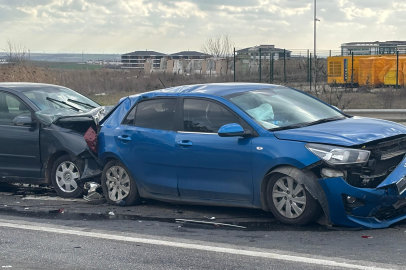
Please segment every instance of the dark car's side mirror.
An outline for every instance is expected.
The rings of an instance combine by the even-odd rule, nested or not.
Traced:
[[[242,126],[236,123],[231,123],[233,124],[227,124],[221,127],[218,131],[218,135],[221,137],[233,137],[240,136],[245,137],[251,135],[251,131],[247,130],[244,130]]]
[[[23,115],[18,115],[20,116],[16,116],[13,120],[13,124],[17,126],[30,126],[34,125],[34,121],[32,120],[31,116]]]

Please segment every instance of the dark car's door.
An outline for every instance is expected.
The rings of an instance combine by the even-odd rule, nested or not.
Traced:
[[[16,116],[25,115],[32,117],[33,111],[19,98],[12,94],[0,91],[0,177],[15,177],[40,178],[41,164],[39,142],[39,124],[31,126],[18,126],[13,124],[13,121]]]
[[[117,129],[115,139],[121,159],[125,164],[136,179],[148,192],[156,194],[178,196],[177,183],[177,174],[175,150],[175,133],[173,130],[177,99],[175,98],[157,98],[140,102],[132,109],[123,122]]]
[[[199,99],[185,98],[183,101],[183,128],[177,133],[176,138],[177,145],[178,183],[179,192],[181,197],[190,198],[248,202],[252,201],[253,197],[251,144],[252,138],[234,137],[221,137],[216,133],[220,127],[226,124],[235,123],[239,123],[246,127],[248,125],[236,115],[224,106],[216,102],[204,99]]]

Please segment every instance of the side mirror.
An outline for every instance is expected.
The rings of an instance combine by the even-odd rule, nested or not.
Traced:
[[[221,127],[218,131],[218,135],[221,137],[233,137],[240,136],[245,137],[251,135],[251,132],[249,131],[244,131],[244,130],[241,125],[234,123],[230,124],[228,124]]]
[[[32,126],[34,123],[31,117],[32,116],[22,115],[18,115],[20,116],[16,116],[13,120],[13,124],[17,126]]]

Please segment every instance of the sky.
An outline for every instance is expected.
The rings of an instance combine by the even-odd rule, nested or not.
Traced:
[[[0,0],[0,48],[4,48],[7,39],[25,46],[33,52],[118,53],[124,53],[139,50],[152,50],[165,53],[172,53],[185,50],[200,50],[208,38],[227,33],[237,49],[263,44],[272,44],[279,48],[294,49],[313,49],[313,0],[126,0]],[[327,50],[339,50],[342,43],[356,41],[369,41],[406,40],[406,0],[317,0],[317,16],[319,20],[317,28],[317,48]]]

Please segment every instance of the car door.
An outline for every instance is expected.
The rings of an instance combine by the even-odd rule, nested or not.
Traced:
[[[37,124],[30,126],[18,126],[13,124],[14,118],[21,115],[26,115],[32,117],[33,111],[19,98],[12,94],[0,91],[0,177],[15,177],[40,178],[41,165],[39,141],[39,125]]]
[[[246,123],[230,110],[223,105],[212,100],[188,98],[184,98],[182,102],[183,112],[181,115],[183,122],[183,126],[176,136],[176,148],[178,167],[178,185],[180,197],[217,200],[249,202],[253,199],[251,148],[252,138],[234,137],[220,137],[217,133],[218,129],[225,124],[235,123],[239,123],[248,128]]]
[[[156,194],[178,196],[177,183],[177,177],[175,145],[175,132],[173,131],[176,108],[177,98],[155,98],[142,101],[137,104],[131,110],[116,131],[116,141],[118,150],[122,160],[135,178],[148,192]]]

